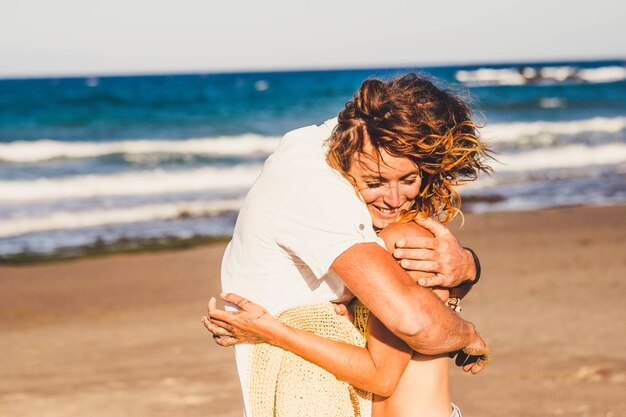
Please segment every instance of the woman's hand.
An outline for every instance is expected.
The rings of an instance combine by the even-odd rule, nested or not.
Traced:
[[[455,236],[445,227],[431,218],[415,219],[415,222],[433,233],[434,238],[422,237],[401,238],[396,242],[393,256],[401,260],[400,265],[407,270],[430,272],[436,273],[436,276],[420,278],[417,284],[427,287],[437,287],[452,288],[474,280],[476,276],[476,271],[473,257],[470,252],[461,246]]]
[[[221,298],[225,301],[237,306],[241,310],[232,312],[218,309],[216,304],[216,300],[213,296],[209,301],[208,306],[208,315],[203,317],[202,321],[205,327],[211,332],[216,343],[221,346],[231,346],[241,343],[253,343],[268,342],[271,337],[273,327],[280,323],[261,306],[235,294],[231,293],[226,294],[222,293]]]

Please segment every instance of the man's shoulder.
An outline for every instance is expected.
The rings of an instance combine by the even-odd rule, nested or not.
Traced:
[[[328,138],[337,124],[337,117],[330,119],[319,125],[310,125],[295,129],[285,134],[285,138],[321,138],[325,139]]]
[[[274,154],[280,156],[285,154],[290,156],[311,157],[319,157],[319,155],[324,153],[324,143],[330,136],[336,124],[336,119],[331,119],[320,125],[310,125],[293,130],[285,134],[279,144]]]
[[[348,202],[360,203],[354,188],[341,174],[330,167],[326,160],[324,141],[331,135],[333,126],[333,119],[319,126],[313,125],[297,129],[286,134],[284,138],[248,195],[248,204],[258,200],[265,202],[276,210],[292,210],[294,205],[303,205],[315,207],[325,203],[344,205]]]

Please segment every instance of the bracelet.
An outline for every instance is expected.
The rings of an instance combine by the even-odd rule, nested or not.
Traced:
[[[481,265],[479,259],[477,255],[472,249],[468,247],[464,247],[464,249],[468,250],[472,256],[474,261],[476,273],[475,279],[468,284],[472,286],[476,284],[477,284],[481,276]]]
[[[461,305],[460,306],[461,299],[457,297],[450,297],[452,298],[448,298],[448,299],[444,304],[451,309],[459,314],[462,310]]]

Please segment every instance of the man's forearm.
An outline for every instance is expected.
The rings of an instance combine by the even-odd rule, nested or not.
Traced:
[[[472,324],[463,320],[455,313],[444,306],[431,290],[416,285],[406,273],[385,250],[375,244],[358,244],[349,249],[334,262],[332,267],[350,289],[379,319],[387,328],[404,340],[416,351],[426,354],[440,354],[460,350],[469,345],[478,336]]]
[[[421,313],[424,318],[417,332],[402,334],[398,334],[411,348],[420,353],[428,355],[434,355],[462,350],[472,343],[476,339],[477,335],[475,326],[471,323],[462,319],[460,316],[447,307],[442,304],[436,304],[437,311],[424,311]],[[440,305],[443,311],[439,311]]]

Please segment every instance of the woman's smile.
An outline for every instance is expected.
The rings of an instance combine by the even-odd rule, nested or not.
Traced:
[[[419,168],[410,159],[393,156],[381,149],[379,158],[371,153],[363,153],[354,156],[349,172],[356,182],[358,190],[370,213],[374,227],[379,230],[394,222],[402,209],[408,209],[419,193],[421,185],[421,178]]]
[[[380,216],[385,217],[391,217],[395,218],[401,207],[389,208],[380,207],[374,204],[371,204],[371,208],[372,207],[378,211]]]

